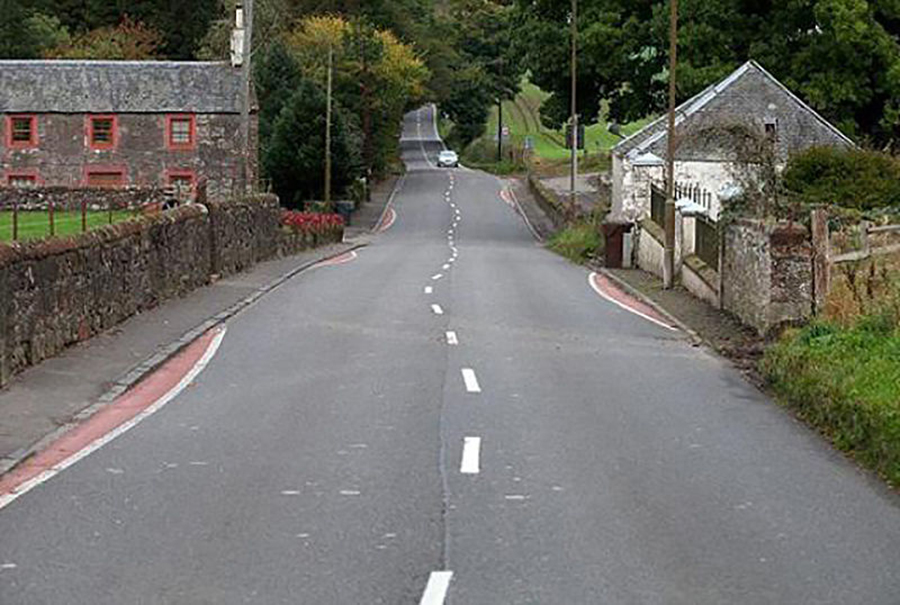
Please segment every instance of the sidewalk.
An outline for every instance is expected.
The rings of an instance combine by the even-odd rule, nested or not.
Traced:
[[[345,231],[345,242],[262,263],[246,272],[231,276],[199,289],[182,298],[169,300],[153,310],[134,316],[112,329],[19,374],[6,389],[0,391],[0,475],[92,412],[96,406],[110,402],[206,330],[229,317],[288,278],[325,259],[365,245],[370,241],[369,231],[378,221],[393,188],[392,181],[380,184],[371,201],[353,217],[353,228]]]
[[[730,315],[695,297],[682,287],[678,286],[670,290],[663,289],[661,280],[653,275],[638,269],[610,269],[598,268],[625,289],[669,315],[690,332],[695,339],[709,346],[723,356],[729,359],[752,379],[757,381],[756,367],[764,351],[764,339]]]

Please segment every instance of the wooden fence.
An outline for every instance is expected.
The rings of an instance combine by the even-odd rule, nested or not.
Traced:
[[[900,243],[881,245],[873,245],[873,239],[883,235],[900,234],[900,224],[874,226],[868,221],[862,221],[859,225],[859,239],[860,245],[858,249],[838,254],[832,254],[832,236],[828,223],[828,214],[826,209],[817,209],[812,212],[811,226],[814,251],[814,291],[817,310],[823,309],[831,286],[831,270],[837,264],[858,262],[881,256],[900,253]]]

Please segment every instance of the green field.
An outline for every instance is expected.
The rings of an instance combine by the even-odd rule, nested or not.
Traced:
[[[526,135],[532,137],[534,144],[534,151],[537,156],[550,160],[559,160],[568,157],[570,153],[565,147],[564,130],[554,131],[541,126],[539,110],[541,104],[549,95],[527,80],[523,85],[520,93],[514,101],[508,101],[503,103],[503,122],[509,129],[511,143],[517,147],[523,146]],[[621,139],[608,131],[605,123],[597,123],[586,128],[586,152],[593,153],[610,150]],[[498,128],[498,112],[496,106],[491,114],[485,137],[494,142]],[[637,131],[649,122],[649,118],[622,126],[622,134],[627,136]]]
[[[40,239],[51,235],[50,230],[49,216],[48,212],[24,211],[18,213],[18,240]],[[82,220],[80,211],[56,211],[54,217],[55,236],[62,236],[73,235],[82,232]],[[9,211],[0,211],[0,241],[7,242],[13,240],[13,213]],[[87,228],[92,229],[106,225],[110,223],[110,215],[106,212],[88,211],[86,216]],[[128,211],[113,211],[112,216],[112,222],[120,222],[132,218],[134,214]]]

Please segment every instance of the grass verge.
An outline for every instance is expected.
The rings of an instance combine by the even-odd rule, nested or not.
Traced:
[[[893,485],[900,485],[900,295],[896,295],[880,309],[862,316],[851,325],[842,326],[831,322],[819,322],[802,329],[789,332],[776,344],[768,350],[761,364],[761,370],[781,401],[806,421],[830,438],[839,449],[851,453],[855,459],[882,475]]]
[[[550,238],[547,244],[549,249],[574,262],[581,264],[603,255],[605,243],[599,228],[599,222],[591,218],[577,221],[559,231]]]
[[[42,211],[20,211],[18,215],[18,240],[25,240],[39,239],[50,236],[49,213]],[[81,211],[55,211],[54,216],[54,224],[55,236],[60,237],[73,235],[82,232]],[[13,231],[13,213],[9,211],[0,211],[0,241],[5,242],[12,241]],[[105,211],[88,211],[86,217],[87,229],[90,230],[110,224],[110,214]],[[113,211],[112,216],[112,222],[116,223],[132,218],[136,215],[129,211]]]

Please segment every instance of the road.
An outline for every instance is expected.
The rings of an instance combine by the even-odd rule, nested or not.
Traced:
[[[219,350],[189,388],[143,422],[0,510],[0,604],[11,605],[239,604],[664,604],[895,604],[900,602],[900,509],[896,498],[757,391],[723,361],[675,333],[607,302],[590,288],[587,271],[539,247],[513,208],[502,200],[497,178],[465,169],[439,170],[431,166],[441,145],[428,108],[407,115],[402,146],[409,171],[392,205],[394,223],[354,258],[301,273],[228,322]]]

